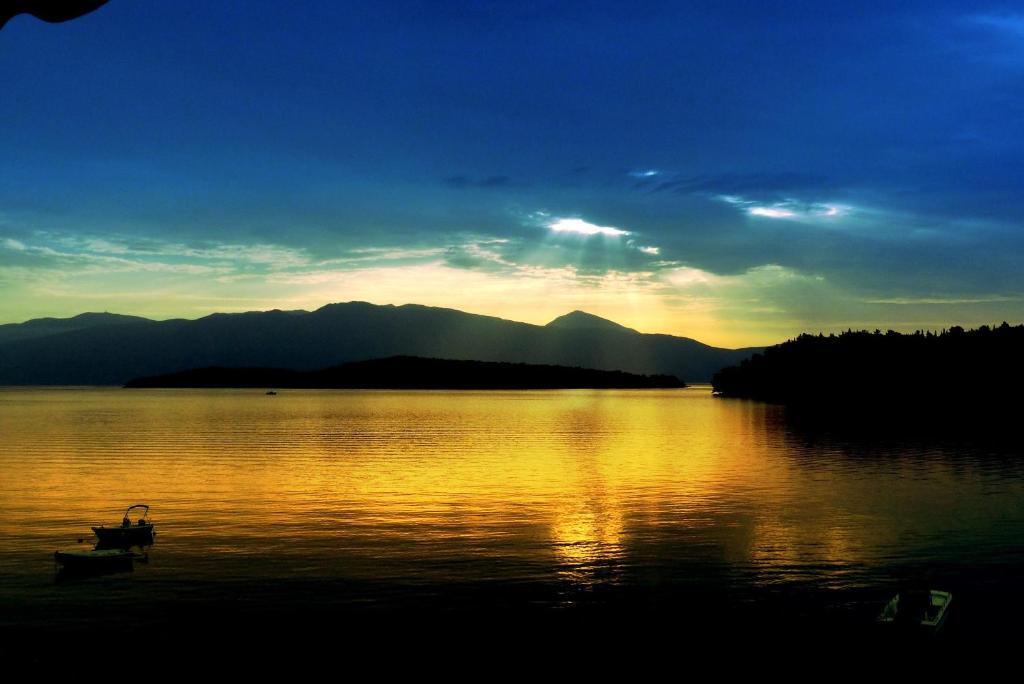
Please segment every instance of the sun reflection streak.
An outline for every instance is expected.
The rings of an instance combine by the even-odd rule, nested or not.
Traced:
[[[623,511],[619,506],[604,511],[580,510],[565,510],[556,515],[551,528],[551,545],[557,561],[558,573],[563,579],[580,586],[590,586],[598,583],[607,584],[616,584],[622,571],[621,564],[625,557]]]

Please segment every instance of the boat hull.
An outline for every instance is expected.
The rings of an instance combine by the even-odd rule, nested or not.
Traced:
[[[64,566],[84,566],[131,563],[135,557],[134,553],[121,551],[96,551],[68,552],[56,551],[55,556],[55,561]]]
[[[109,546],[124,545],[124,546],[152,544],[155,533],[152,524],[147,525],[126,527],[107,527],[101,526],[91,528],[102,545]]]
[[[64,552],[60,551],[55,552],[54,557],[56,563],[59,567],[58,578],[92,576],[123,572],[131,572],[134,568],[135,554],[123,551],[112,551],[94,550],[90,551]]]

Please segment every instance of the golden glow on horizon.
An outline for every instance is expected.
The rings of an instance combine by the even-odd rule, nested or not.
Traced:
[[[302,250],[269,245],[213,245],[201,248],[162,243],[142,251],[112,240],[54,240],[60,251],[47,245],[13,241],[0,247],[54,263],[47,267],[0,266],[0,323],[15,323],[33,318],[73,316],[86,311],[106,311],[156,318],[196,318],[213,313],[281,309],[315,309],[331,303],[359,300],[379,304],[424,304],[542,325],[572,310],[584,310],[642,332],[686,336],[720,348],[771,345],[805,332],[833,332],[848,329],[937,330],[955,324],[971,326],[1013,319],[1006,311],[1020,300],[1002,295],[902,297],[859,296],[839,290],[822,278],[770,264],[725,276],[667,260],[616,271],[616,259],[631,252],[649,260],[659,248],[604,236],[553,232],[517,260],[526,263],[544,263],[545,256],[558,251],[567,263],[584,262],[586,243],[600,238],[610,251],[608,264],[590,271],[566,266],[531,266],[511,262],[502,251],[508,239],[472,239],[459,248],[472,265],[453,265],[442,248],[360,248],[339,259],[315,260]],[[838,205],[821,211],[846,211]]]
[[[342,270],[328,269],[277,272],[258,276],[213,276],[213,282],[206,278],[160,273],[129,274],[83,273],[69,280],[47,278],[30,295],[9,299],[3,312],[11,323],[46,316],[67,317],[86,311],[106,311],[158,318],[196,318],[216,312],[238,312],[276,308],[312,310],[329,303],[353,301],[400,305],[410,303],[449,308],[541,325],[575,309],[584,310],[641,331],[687,336],[712,345],[732,347],[775,343],[791,332],[800,332],[800,326],[771,324],[760,330],[748,320],[726,321],[721,310],[726,301],[720,293],[702,292],[688,294],[678,286],[718,284],[726,289],[740,285],[736,279],[695,278],[696,269],[681,269],[678,283],[675,270],[665,274],[613,272],[602,275],[582,275],[570,268],[518,268],[513,272],[461,269],[438,261],[404,266],[384,266]]]

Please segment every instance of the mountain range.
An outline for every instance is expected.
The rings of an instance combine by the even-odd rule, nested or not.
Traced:
[[[0,385],[121,385],[134,378],[208,367],[261,367],[314,370],[347,362],[402,355],[450,359],[560,365],[651,375],[673,375],[688,382],[706,382],[721,368],[739,363],[761,348],[731,349],[715,348],[685,337],[643,333],[578,310],[540,326],[454,310],[410,304],[399,306],[351,302],[327,305],[314,311],[269,311],[210,315],[196,320],[177,319],[161,321],[104,313],[88,313],[66,319],[37,319],[18,324],[0,325]]]

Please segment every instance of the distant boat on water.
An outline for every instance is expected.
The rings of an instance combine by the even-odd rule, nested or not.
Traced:
[[[276,396],[277,394],[277,392],[273,390],[270,390],[265,393],[265,394],[269,396]]]

